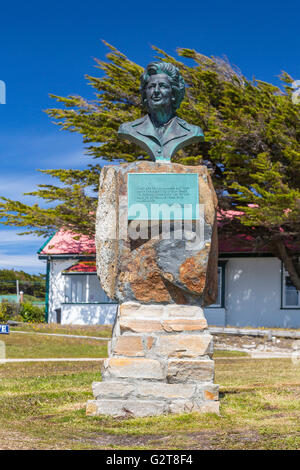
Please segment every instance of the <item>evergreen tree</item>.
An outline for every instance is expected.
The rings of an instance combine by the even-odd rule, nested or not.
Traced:
[[[173,161],[188,165],[207,164],[211,167],[213,179],[218,196],[220,212],[224,218],[221,230],[224,236],[231,237],[238,233],[251,235],[253,251],[265,246],[282,260],[295,286],[300,290],[300,266],[298,260],[300,229],[300,105],[292,102],[292,79],[286,72],[281,75],[283,90],[269,83],[247,79],[227,62],[214,57],[210,58],[189,49],[178,49],[179,56],[194,60],[191,65],[170,56],[161,50],[154,48],[160,60],[171,62],[179,68],[186,82],[186,96],[177,114],[182,118],[203,128],[206,142],[188,147],[178,152]],[[141,155],[146,159],[150,158],[135,145],[117,139],[117,130],[121,123],[134,120],[144,114],[139,92],[139,78],[143,69],[113,47],[108,44],[109,50],[106,61],[97,61],[97,66],[102,72],[100,77],[87,76],[88,83],[95,91],[95,99],[91,102],[79,96],[62,97],[51,95],[61,107],[48,110],[48,114],[62,129],[82,134],[87,153],[95,158],[101,158],[108,161],[134,161]],[[98,163],[84,170],[42,170],[64,183],[64,188],[53,185],[39,185],[39,190],[29,193],[50,202],[59,201],[55,208],[43,209],[36,204],[32,206],[4,198],[0,206],[1,223],[27,228],[26,233],[34,232],[39,235],[45,235],[56,229],[62,227],[93,236],[98,180],[101,169]],[[229,210],[237,210],[241,213],[233,219],[227,217]],[[95,198],[87,194],[87,187],[95,191]]]

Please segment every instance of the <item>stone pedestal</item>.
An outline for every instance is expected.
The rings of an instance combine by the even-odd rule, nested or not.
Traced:
[[[219,412],[218,385],[214,384],[214,362],[211,358],[213,349],[212,337],[207,330],[207,322],[200,307],[174,304],[160,305],[144,305],[134,302],[125,302],[119,307],[112,338],[109,344],[109,358],[104,361],[102,373],[102,382],[93,382],[93,392],[95,399],[87,402],[87,415],[138,416],[150,416],[168,413],[196,412]]]
[[[102,374],[103,381],[92,384],[95,399],[87,403],[87,415],[144,416],[197,411],[202,412],[219,412],[218,386],[213,383],[214,370],[212,338],[207,329],[207,323],[201,307],[215,302],[217,294],[217,265],[218,257],[216,212],[217,199],[208,170],[205,166],[190,167],[173,163],[143,161],[105,167],[101,171],[96,227],[97,272],[103,289],[110,298],[118,301],[120,305],[109,349],[109,357],[104,363]],[[152,213],[153,205],[173,207],[174,200],[181,206],[191,204],[192,212],[188,215],[184,213],[179,219],[170,213],[157,216]],[[137,202],[147,210],[140,219],[133,220],[131,209]],[[158,180],[164,182],[160,187]]]
[[[218,247],[216,210],[217,199],[208,170],[205,166],[190,167],[179,164],[141,161],[114,166],[103,167],[100,178],[95,240],[97,255],[97,272],[103,289],[109,297],[120,302],[134,301],[143,304],[165,304],[208,305],[216,301],[218,283],[217,278]],[[162,228],[158,236],[152,236],[152,230],[148,229],[149,219],[146,228],[147,236],[141,232],[141,238],[133,240],[129,233],[133,222],[128,220],[128,176],[133,173],[150,175],[157,174],[177,175],[192,174],[197,176],[199,209],[203,208],[203,216],[199,213],[199,219],[203,225],[203,238],[198,246],[188,241],[184,236],[193,236],[193,230],[180,234],[176,228],[172,226],[170,236],[165,238]]]

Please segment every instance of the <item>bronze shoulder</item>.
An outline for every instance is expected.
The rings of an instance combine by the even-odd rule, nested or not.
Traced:
[[[204,134],[202,129],[201,128],[201,127],[191,124],[182,119],[177,117],[177,120],[180,126],[189,131],[193,136],[198,137],[203,137],[203,141],[204,139]]]
[[[144,117],[138,119],[134,121],[126,122],[120,125],[119,130],[118,128],[118,133],[132,132],[133,129],[132,128],[136,127],[144,122],[146,116],[142,116]]]

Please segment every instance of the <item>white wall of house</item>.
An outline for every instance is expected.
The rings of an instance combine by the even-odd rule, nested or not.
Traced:
[[[112,305],[106,304],[83,304],[79,305],[71,304],[62,305],[61,318],[61,324],[67,324],[82,325],[113,324],[116,315],[117,305],[113,304]]]
[[[117,306],[116,304],[76,304],[66,303],[65,294],[66,276],[61,273],[76,262],[72,259],[66,259],[62,260],[52,260],[50,263],[49,294],[48,323],[57,322],[57,314],[56,309],[61,309],[61,324],[76,324],[80,325],[87,324],[109,324],[113,323],[116,312]]]
[[[230,258],[227,263],[225,270],[225,308],[206,308],[205,313],[208,323],[212,325],[229,326],[238,326],[296,328],[300,328],[300,309],[294,308],[281,308],[281,297],[281,263],[277,258],[261,257],[253,258]]]
[[[281,289],[281,263],[277,258],[265,257],[229,258],[225,270],[225,303],[223,308],[205,308],[205,315],[210,325],[226,326],[238,326],[296,328],[300,328],[300,308],[282,308]],[[109,324],[113,323],[117,308],[117,304],[74,304],[65,302],[65,287],[66,277],[61,273],[74,264],[74,260],[51,260],[50,273],[49,306],[48,322],[57,322],[56,309],[61,307],[61,324]]]
[[[209,325],[216,326],[226,326],[226,321],[225,308],[213,308],[209,307],[211,308],[205,308],[204,310],[204,314],[206,318]]]

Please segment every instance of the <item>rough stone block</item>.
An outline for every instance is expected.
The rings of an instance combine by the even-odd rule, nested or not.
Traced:
[[[215,413],[219,414],[219,402],[215,401],[204,403],[199,402],[191,400],[176,400],[170,404],[170,408],[169,408],[171,413],[189,413],[193,412],[208,413]]]
[[[217,200],[208,170],[205,166],[192,167],[173,163],[138,161],[115,166],[104,166],[101,172],[99,188],[99,199],[96,222],[97,271],[104,291],[111,297],[121,302],[130,301],[135,301],[147,304],[173,303],[178,304],[193,304],[195,294],[203,299],[208,291],[217,293],[217,256],[213,256],[217,251],[217,238],[212,236],[215,225]],[[127,175],[132,172],[137,173],[171,173],[175,174],[194,173],[198,175],[199,203],[204,206],[204,225],[205,243],[196,249],[188,240],[169,237],[151,237],[142,244],[136,243],[130,236],[127,217],[128,192]]]
[[[151,349],[154,343],[156,338],[152,336],[150,336],[146,338],[146,345],[148,350]]]
[[[110,378],[129,378],[144,379],[161,380],[165,378],[160,362],[156,360],[140,358],[109,358],[104,361],[104,366],[102,375],[105,379]]]
[[[168,406],[166,402],[154,400],[121,400],[117,399],[113,400],[105,399],[93,400],[88,401],[86,409],[86,414],[90,416],[104,415],[108,415],[116,417],[127,417],[134,416],[141,417],[161,415],[168,412]]]
[[[193,383],[206,382],[213,381],[214,373],[214,360],[190,360],[176,359],[168,361],[167,372],[167,383]]]
[[[142,342],[142,336],[129,336],[119,336],[113,341],[112,352],[113,355],[128,356],[143,356],[145,355]]]
[[[179,414],[180,413],[190,413],[194,411],[197,411],[197,407],[196,403],[192,400],[177,400],[173,402],[170,405],[169,409],[171,413]]]
[[[138,315],[144,318],[156,318],[158,319],[162,317],[164,310],[164,306],[162,305],[141,305],[141,306],[138,312]]]
[[[198,409],[194,411],[198,411],[202,413],[214,413],[219,414],[220,412],[220,402],[218,401],[212,401],[199,405]]]
[[[119,307],[119,312],[120,316],[132,316],[132,315],[136,316],[138,311],[141,306],[141,304],[137,302],[123,302]]]
[[[123,380],[110,380],[102,382],[95,382],[92,384],[93,394],[96,399],[110,399],[114,398],[125,399],[138,399],[151,400],[149,399],[160,400],[187,399],[197,395],[197,386],[194,384],[170,384],[154,382],[137,381],[136,383],[130,383]]]
[[[207,322],[205,318],[193,319],[178,319],[173,318],[175,319],[167,319],[163,321],[163,330],[167,332],[172,332],[191,331],[202,330],[207,328]]]
[[[96,399],[105,398],[126,398],[135,391],[135,385],[124,381],[118,381],[108,380],[110,381],[93,382],[92,386],[93,394]]]
[[[203,397],[205,401],[212,400],[218,400],[219,398],[219,385],[215,384],[208,384],[203,387]]]
[[[192,358],[197,358],[204,355],[208,354],[212,354],[212,336],[208,334],[206,335],[182,335],[179,334],[175,335],[164,335],[159,337],[155,345],[152,349],[154,353],[163,357]]]
[[[196,306],[178,305],[174,304],[170,304],[165,306],[165,313],[170,317],[193,317],[204,318],[204,316],[202,308]]]
[[[96,404],[96,400],[88,400],[86,406],[86,415],[91,416],[95,416],[97,413],[98,408]]]
[[[120,327],[121,333],[128,332],[139,333],[143,333],[156,332],[163,331],[162,325],[160,321],[152,320],[121,318],[120,321]]]
[[[156,383],[152,382],[144,383],[140,383],[136,384],[135,394],[137,397],[157,399],[185,399],[193,397],[196,391],[196,386],[192,384],[176,384]]]

